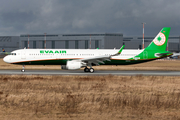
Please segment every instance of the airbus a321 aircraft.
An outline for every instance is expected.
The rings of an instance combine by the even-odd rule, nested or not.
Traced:
[[[170,29],[169,27],[164,27],[158,34],[149,45],[149,46],[144,49],[139,50],[125,49],[123,51],[124,45],[118,50],[116,49],[21,49],[11,52],[11,55],[6,56],[3,60],[7,63],[15,64],[19,64],[23,65],[23,69],[20,71],[25,72],[24,65],[61,65],[61,69],[74,70],[79,69],[84,67],[84,72],[94,72],[94,70],[91,66],[100,65],[125,65],[141,63],[150,61],[166,57],[172,55],[172,53],[166,50]]]

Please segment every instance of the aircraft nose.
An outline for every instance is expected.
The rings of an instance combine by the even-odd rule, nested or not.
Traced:
[[[5,56],[3,59],[4,62],[9,63],[10,63],[10,61],[9,56]]]

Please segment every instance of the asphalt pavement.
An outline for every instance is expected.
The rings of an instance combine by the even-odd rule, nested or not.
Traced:
[[[97,70],[93,73],[85,72],[82,70],[77,70],[73,71],[69,70],[26,70],[25,72],[21,72],[21,70],[0,70],[0,74],[9,75],[96,75],[94,76],[103,75],[110,75],[108,74],[114,75],[118,75],[123,76],[123,75],[127,76],[136,75],[155,76],[180,76],[180,71],[129,71],[125,70],[127,71],[110,70]]]

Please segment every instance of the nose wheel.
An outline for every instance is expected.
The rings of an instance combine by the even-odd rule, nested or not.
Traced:
[[[95,69],[91,68],[88,70],[92,73],[95,71],[93,70]]]
[[[87,66],[84,70],[84,72],[88,72],[93,73],[94,71],[94,69],[92,68],[87,68]]]
[[[23,65],[21,72],[25,72],[25,65]]]

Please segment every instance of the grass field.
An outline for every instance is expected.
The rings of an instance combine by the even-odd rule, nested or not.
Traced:
[[[169,70],[180,71],[180,60],[155,60],[157,61],[153,61],[139,64],[131,65],[117,65],[119,66],[111,65],[107,66],[107,65],[96,66],[92,67],[96,70]],[[45,65],[47,66],[41,65],[27,65],[26,64],[25,69],[55,69],[60,70],[61,68],[61,66],[59,65]],[[22,69],[22,66],[20,65],[16,65],[5,63],[1,58],[0,60],[0,69]]]
[[[144,76],[140,75],[134,76],[115,76],[111,75],[105,76],[55,76],[25,75],[0,75],[0,120],[9,119],[17,120],[22,119],[30,119],[37,120],[35,119],[47,120],[51,119],[78,120],[93,120],[103,120],[107,119],[120,120],[118,119],[127,120],[133,119],[136,120],[142,119],[151,120],[158,120],[162,119],[167,120],[180,120],[180,77],[176,76]],[[176,70],[180,70],[180,60],[172,61],[167,61],[158,60],[150,62],[135,65],[121,66],[96,66],[94,70]],[[22,65],[13,65],[5,63],[0,58],[0,69],[21,69]],[[60,66],[28,66],[27,64],[26,69],[61,69]]]
[[[90,120],[94,119],[101,120],[110,119],[117,120],[121,119],[128,120],[132,119],[137,120],[141,119],[152,120],[161,120],[159,119],[168,120],[180,120],[180,77],[166,76],[143,76],[139,75],[135,76],[114,76],[110,75],[106,76],[43,76],[33,75],[29,76],[25,75],[0,75],[0,119],[5,120],[11,119],[15,120],[22,119],[31,119],[35,120],[37,119],[46,120],[53,119],[76,120],[83,119]]]

